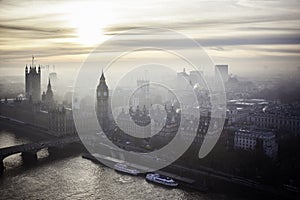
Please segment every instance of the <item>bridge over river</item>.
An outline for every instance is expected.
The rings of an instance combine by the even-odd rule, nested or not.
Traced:
[[[42,141],[33,143],[23,144],[9,147],[1,148],[0,151],[0,174],[2,174],[5,168],[3,162],[4,159],[9,156],[14,154],[21,153],[22,158],[25,164],[26,163],[30,163],[36,161],[37,161],[37,152],[43,149],[47,148],[50,153],[51,149],[60,148],[61,148],[69,144],[75,143],[79,143],[81,142],[79,137],[77,136],[66,136],[66,137],[54,139],[46,141]]]

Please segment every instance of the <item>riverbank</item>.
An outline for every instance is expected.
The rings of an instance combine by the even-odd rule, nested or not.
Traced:
[[[195,170],[190,170],[190,172],[185,174],[185,178],[191,180],[193,179],[193,182],[187,182],[180,180],[176,179],[180,170],[182,170],[173,165],[167,167],[156,172],[163,175],[171,176],[170,177],[175,179],[180,183],[178,187],[185,190],[198,191],[204,193],[213,193],[224,194],[224,193],[230,197],[235,198],[258,199],[265,199],[263,200],[270,199],[297,199],[297,197],[289,195],[276,193],[272,192],[273,193],[268,193],[264,191],[255,190],[251,188],[227,182],[223,180],[220,180],[216,178],[208,177],[204,175],[200,172],[195,172]],[[106,166],[97,159],[87,152],[81,155],[85,159],[91,160],[93,162],[101,165]],[[147,173],[142,173],[138,175],[144,178]],[[179,173],[182,174],[184,173]],[[177,174],[176,173],[177,170]]]
[[[20,136],[25,137],[29,139],[33,142],[52,139],[56,138],[56,137],[49,134],[47,130],[44,130],[39,127],[36,127],[32,125],[23,123],[19,121],[4,117],[0,116],[0,131],[4,131],[5,130],[13,132],[16,136]]]
[[[270,193],[263,191],[259,191],[248,187],[230,183],[227,181],[218,179],[218,178],[211,176],[211,172],[188,169],[181,166],[172,165],[160,171],[167,173],[173,173],[175,176],[178,172],[184,177],[190,178],[195,180],[195,184],[187,183],[181,181],[181,186],[186,189],[196,190],[202,192],[207,191],[208,187],[210,191],[219,192],[223,192],[228,193],[228,192],[232,195],[236,195],[236,193],[242,193],[243,197],[249,197],[262,197],[265,199],[280,199],[284,198],[293,199],[293,196],[287,196],[283,194],[280,194],[280,190]],[[20,122],[4,118],[0,118],[0,126],[1,130],[9,130],[16,134],[16,135],[29,138],[32,142],[51,139],[56,138],[56,137],[50,135],[44,130],[40,128],[25,124],[20,123]]]

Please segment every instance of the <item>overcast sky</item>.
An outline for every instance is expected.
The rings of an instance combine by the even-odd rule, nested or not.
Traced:
[[[241,73],[256,72],[260,69],[270,71],[276,70],[280,71],[293,70],[300,66],[300,0],[268,0],[264,1],[236,0],[210,0],[204,1],[188,0],[173,0],[168,1],[156,0],[144,1],[138,0],[130,1],[126,0],[94,1],[37,1],[1,0],[0,5],[0,69],[2,73],[8,68],[12,71],[22,70],[26,63],[31,63],[31,55],[35,55],[37,62],[43,64],[55,64],[58,69],[78,68],[90,52],[97,46],[114,35],[134,27],[162,27],[172,29],[182,33],[194,39],[200,43],[216,64],[229,64],[231,73]]]

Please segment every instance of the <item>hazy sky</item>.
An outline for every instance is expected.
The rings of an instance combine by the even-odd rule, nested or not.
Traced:
[[[168,1],[156,0],[144,1],[138,0],[130,1],[126,0],[94,1],[35,1],[1,0],[0,5],[0,71],[2,75],[7,68],[11,69],[6,72],[19,71],[22,75],[25,64],[31,62],[31,55],[35,55],[37,62],[43,64],[55,64],[57,69],[74,69],[79,67],[89,53],[98,45],[112,36],[128,29],[136,27],[162,27],[176,30],[198,41],[204,48],[216,64],[229,64],[231,73],[242,73],[255,72],[259,69],[269,72],[276,70],[286,71],[300,66],[300,0],[259,0],[255,1],[245,0],[197,0],[173,0]]]

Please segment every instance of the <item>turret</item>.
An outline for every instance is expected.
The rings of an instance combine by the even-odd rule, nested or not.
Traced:
[[[30,100],[31,97],[31,102],[36,103],[40,101],[41,97],[41,70],[39,66],[38,71],[37,70],[34,66],[34,57],[32,57],[32,62],[30,66],[29,65],[29,69],[27,65],[26,64],[25,71],[25,95],[28,100]]]
[[[53,94],[52,88],[51,86],[50,77],[48,80],[48,84],[45,98],[46,102],[50,105],[52,105],[54,103]]]

